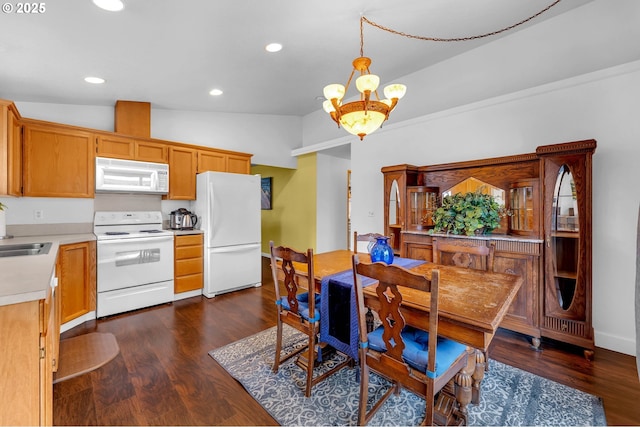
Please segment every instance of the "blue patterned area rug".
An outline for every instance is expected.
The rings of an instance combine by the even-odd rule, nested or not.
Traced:
[[[313,387],[312,396],[306,400],[304,396],[305,373],[291,360],[282,365],[276,375],[271,370],[274,357],[276,328],[274,327],[208,353],[226,370],[283,426],[356,425],[359,389],[355,368],[345,368]],[[469,425],[480,426],[500,426],[513,425],[536,426],[588,426],[607,425],[601,398],[543,378],[516,368],[491,360],[490,370],[486,374],[482,386],[482,397],[480,405],[469,405]],[[420,425],[424,416],[424,400],[410,392],[403,390],[399,396],[392,396],[371,421],[369,425]],[[283,340],[283,351],[290,351],[305,345],[305,336],[285,325]],[[389,387],[389,382],[373,374],[370,387],[374,390],[369,396],[380,395]],[[337,354],[324,363],[326,369],[339,362],[342,356]]]

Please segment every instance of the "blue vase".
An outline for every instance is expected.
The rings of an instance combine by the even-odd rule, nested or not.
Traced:
[[[377,237],[375,243],[370,251],[371,261],[373,262],[377,262],[381,261],[387,264],[392,264],[394,258],[394,254],[393,250],[388,243],[389,237],[384,236],[382,237]]]

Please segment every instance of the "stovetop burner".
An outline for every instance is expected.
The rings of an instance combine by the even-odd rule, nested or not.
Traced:
[[[126,239],[133,240],[139,238],[158,238],[166,236],[173,236],[173,232],[162,229],[163,223],[161,211],[103,211],[95,213],[94,222],[94,232],[98,240],[103,240]]]

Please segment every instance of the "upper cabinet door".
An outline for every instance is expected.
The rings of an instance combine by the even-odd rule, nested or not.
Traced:
[[[198,150],[197,172],[200,173],[212,171],[226,172],[226,156],[224,153],[220,152],[206,150]]]
[[[14,105],[5,101],[0,101],[0,195],[7,195],[18,196],[22,195],[22,126],[16,109]]]
[[[250,174],[250,163],[251,155],[245,154],[238,154],[226,153],[221,151],[211,150],[198,150],[198,162],[197,169],[199,173],[210,171],[214,171],[245,174]]]
[[[169,147],[169,193],[166,198],[174,200],[196,200],[196,182],[197,160],[197,151],[189,148],[175,147]]]
[[[237,155],[229,154],[227,160],[227,171],[231,173],[248,174],[250,173],[250,160],[251,156],[243,155]]]
[[[168,147],[164,144],[145,141],[136,141],[135,146],[135,159],[141,161],[153,162],[160,163],[168,163]]]
[[[135,143],[133,139],[114,136],[99,135],[97,138],[97,155],[100,157],[116,158],[128,160],[134,160],[135,154]]]
[[[168,149],[166,144],[159,143],[111,135],[98,135],[97,140],[97,155],[100,157],[116,158],[128,160],[135,160],[151,162],[164,163],[168,163]]]
[[[24,123],[24,196],[43,197],[62,197],[93,198],[95,190],[95,149],[93,133],[45,124]]]

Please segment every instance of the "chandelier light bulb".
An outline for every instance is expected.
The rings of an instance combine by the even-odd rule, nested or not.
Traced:
[[[368,91],[373,92],[377,90],[380,81],[379,76],[372,74],[364,74],[356,79],[356,86],[359,92],[364,93]]]
[[[325,100],[322,105],[325,112],[330,114],[331,113],[336,111],[331,101],[329,100]]]
[[[384,89],[384,94],[386,98],[393,99],[393,98],[400,99],[405,95],[406,91],[406,86],[402,84],[395,83],[387,85]]]
[[[327,100],[336,99],[340,100],[344,97],[345,93],[345,87],[340,84],[331,84],[324,87],[323,92],[324,95]]]

